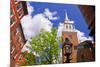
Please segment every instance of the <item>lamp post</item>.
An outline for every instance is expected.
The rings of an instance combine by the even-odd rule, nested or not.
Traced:
[[[67,38],[65,38],[65,41],[63,45],[64,52],[64,56],[67,57],[63,60],[65,60],[64,63],[70,63],[70,59],[71,61],[70,56],[72,53],[72,45],[71,41]]]

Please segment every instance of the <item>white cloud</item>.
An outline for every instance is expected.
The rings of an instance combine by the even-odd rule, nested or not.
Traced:
[[[57,29],[58,33],[57,31],[57,37],[61,37],[62,36],[63,24],[64,23],[59,23],[58,30]]]
[[[92,37],[86,37],[84,32],[82,32],[77,29],[75,29],[74,32],[77,32],[77,35],[79,43],[84,41],[87,40],[92,40],[93,41]],[[63,27],[63,23],[59,23],[58,30],[58,34],[57,32],[58,35],[56,36],[61,37],[62,35]]]
[[[46,31],[51,31],[52,25],[53,25],[50,20],[54,20],[58,19],[58,17],[54,17],[55,14],[56,16],[57,12],[56,11],[52,12],[49,12],[51,11],[47,8],[44,9],[46,10],[42,13],[37,14],[32,17],[31,14],[33,11],[34,13],[34,7],[29,4],[31,3],[27,2],[28,14],[29,15],[25,15],[21,20],[22,25],[25,37],[26,40],[27,38],[27,40],[35,36],[40,33],[40,30],[43,29]]]
[[[84,32],[82,32],[77,29],[75,30],[77,33],[79,43],[80,42],[82,42],[86,40],[93,40],[92,37],[86,37]]]
[[[24,16],[21,20],[22,25],[24,33],[26,39],[29,39],[35,36],[40,33],[40,30],[43,29],[46,31],[51,31],[52,25],[52,24],[49,20],[45,18],[43,14],[39,14],[35,15],[34,17],[32,17],[29,15]]]
[[[52,12],[47,8],[45,8],[44,15],[50,20],[57,20],[59,18],[54,16],[57,14],[57,11]]]
[[[53,25],[50,20],[46,19],[48,18],[45,18],[43,14],[38,14],[34,16],[33,19],[34,25],[34,29],[41,31],[39,30],[43,28],[45,31],[51,31],[52,25]],[[38,28],[37,29],[37,27],[38,27]]]
[[[27,16],[24,16],[21,20],[22,27],[24,32],[25,38],[28,39],[32,37],[30,36],[34,36],[34,32],[32,30],[33,22],[32,21],[32,17],[29,15],[25,15]]]

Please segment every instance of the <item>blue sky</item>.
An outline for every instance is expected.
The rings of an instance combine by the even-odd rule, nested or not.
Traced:
[[[74,21],[75,23],[74,24],[76,29],[81,30],[79,31],[84,32],[86,37],[90,36],[87,34],[89,34],[89,30],[88,30],[86,22],[82,14],[81,15],[81,11],[80,11],[78,6],[77,5],[69,4],[62,4],[50,3],[46,3],[34,2],[30,2],[30,5],[35,8],[33,9],[36,10],[32,13],[32,17],[33,16],[39,13],[43,13],[45,8],[47,8],[52,12],[57,11],[57,12],[56,16],[59,17],[57,20],[51,20],[52,24],[53,22],[53,27],[58,27],[58,26],[60,22],[64,22],[65,18],[65,10],[67,12],[68,16],[69,19]]]

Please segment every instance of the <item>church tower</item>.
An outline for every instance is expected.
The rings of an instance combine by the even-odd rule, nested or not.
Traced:
[[[66,41],[66,38],[70,41],[72,45],[72,50],[71,48],[72,52],[70,57],[71,61],[69,62],[77,62],[77,49],[76,51],[75,46],[79,45],[78,44],[78,41],[77,32],[75,32],[75,28],[73,24],[74,24],[74,21],[69,20],[68,17],[67,13],[65,13],[65,19],[63,27],[62,36],[62,41],[63,45],[61,46],[64,46],[64,42]],[[62,62],[65,63],[66,59],[66,55],[65,57],[64,52],[66,51],[63,47],[62,50]]]

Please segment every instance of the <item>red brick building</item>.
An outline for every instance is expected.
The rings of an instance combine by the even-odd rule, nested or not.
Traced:
[[[16,65],[24,62],[23,58],[24,59],[21,54],[21,50],[23,47],[26,41],[24,35],[21,23],[20,21],[22,17],[28,13],[27,11],[27,7],[26,2],[22,1],[18,1],[12,0],[10,2],[10,62],[11,66],[10,64],[11,67],[15,67],[15,65]]]

